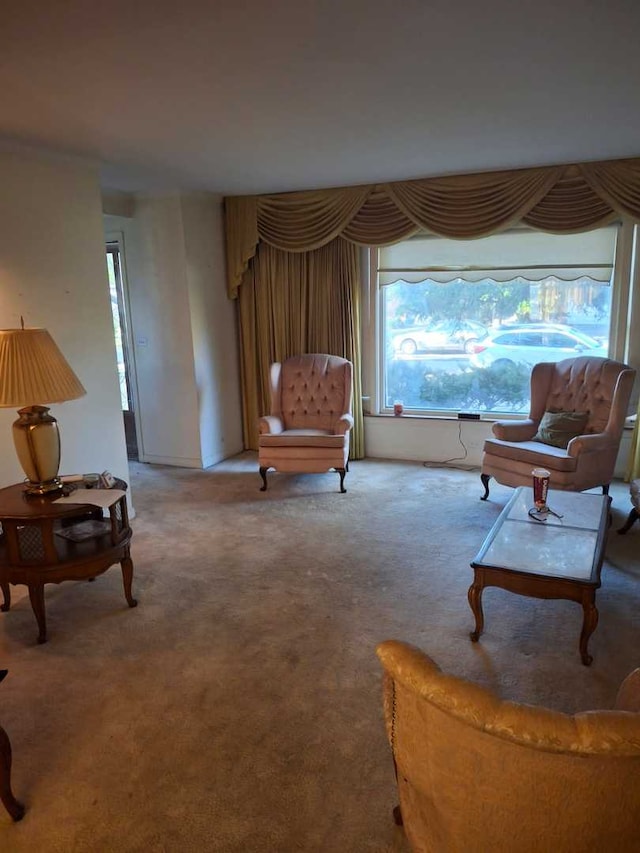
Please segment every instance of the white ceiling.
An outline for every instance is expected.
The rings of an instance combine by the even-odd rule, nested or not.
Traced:
[[[6,145],[36,147],[100,160],[104,187],[128,190],[199,189],[235,194],[357,184],[452,173],[640,155],[640,52],[637,45],[640,21],[639,0],[313,0],[64,0],[24,0],[4,5],[0,30],[0,136]]]

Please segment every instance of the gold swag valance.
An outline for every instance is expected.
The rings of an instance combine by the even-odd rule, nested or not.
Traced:
[[[235,299],[242,279],[259,241],[288,252],[304,252],[320,248],[339,236],[357,245],[378,246],[396,242],[423,230],[445,237],[463,239],[486,236],[523,222],[537,229],[557,233],[577,232],[604,225],[623,214],[640,221],[640,159],[621,160],[484,173],[334,189],[225,198],[228,295]]]

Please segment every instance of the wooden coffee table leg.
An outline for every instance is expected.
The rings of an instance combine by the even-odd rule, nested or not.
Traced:
[[[582,662],[585,666],[589,666],[592,662],[593,658],[588,652],[588,642],[590,637],[597,627],[599,615],[595,602],[595,590],[585,590],[583,593],[582,603],[583,609],[583,625],[581,633],[579,646]]]
[[[473,642],[477,642],[483,630],[484,624],[484,619],[482,607],[482,594],[483,590],[482,579],[478,569],[474,569],[474,583],[469,587],[468,594],[468,601],[475,618],[475,630],[470,633],[470,637]]]
[[[128,553],[121,561],[121,566],[123,578],[123,582],[125,597],[130,607],[137,607],[137,600],[132,597],[133,564]]]
[[[0,726],[0,799],[8,812],[14,821],[21,820],[25,812],[24,806],[16,800],[12,792],[11,787],[10,780],[12,757],[11,747],[9,739],[4,729]]]
[[[38,625],[39,631],[37,642],[41,644],[45,643],[47,638],[46,621],[44,599],[44,584],[30,584],[28,588],[29,590],[29,595],[33,611]]]
[[[10,587],[9,583],[2,583],[0,585],[3,595],[3,603],[0,607],[1,611],[5,612],[9,611],[10,607],[11,599]]]

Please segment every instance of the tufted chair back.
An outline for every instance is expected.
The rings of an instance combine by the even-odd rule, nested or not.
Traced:
[[[338,420],[345,414],[351,414],[352,376],[352,364],[347,360],[337,356],[322,354],[307,354],[290,357],[281,363],[271,365],[271,414],[282,419],[285,430],[316,429],[335,431]]]
[[[570,412],[588,412],[589,418],[584,434],[604,433],[606,429],[616,439],[622,434],[626,413],[626,407],[614,406],[614,401],[619,391],[631,390],[634,373],[618,362],[610,359],[580,356],[555,363],[540,363],[534,367],[531,380],[531,419],[539,422],[546,410]]]
[[[442,672],[435,662],[417,648],[396,640],[380,644],[376,651],[384,669],[384,717],[396,769],[401,814],[411,850],[421,853],[522,853],[594,851],[621,853],[639,849],[640,781],[640,669],[628,676],[618,694],[615,710],[596,710],[570,715],[548,709],[505,701],[478,685]]]

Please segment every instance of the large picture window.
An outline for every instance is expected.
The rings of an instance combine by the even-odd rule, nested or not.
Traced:
[[[481,239],[460,241],[421,236],[378,250],[379,339],[382,412],[401,401],[406,411],[438,413],[468,411],[482,414],[523,413],[529,409],[529,382],[532,365],[542,361],[556,361],[577,355],[600,356],[608,355],[612,305],[612,288],[617,228],[613,226],[579,234],[555,235],[520,229]]]

